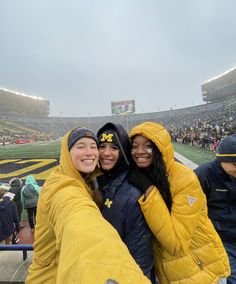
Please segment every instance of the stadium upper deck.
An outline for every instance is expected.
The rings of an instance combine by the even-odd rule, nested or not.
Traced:
[[[9,90],[8,89],[0,88],[0,102],[1,100],[0,109],[0,116],[2,117],[6,116],[31,117],[48,117],[50,110],[50,104],[48,100],[43,99],[36,97],[30,96],[20,93]]]
[[[236,98],[236,67],[233,68],[216,77],[209,80],[203,84],[202,85],[201,84],[203,101],[210,102],[215,102],[224,100],[227,98],[231,98],[235,100]]]

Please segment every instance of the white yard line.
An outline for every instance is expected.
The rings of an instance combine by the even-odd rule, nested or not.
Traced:
[[[184,164],[190,168],[194,170],[198,165],[194,163],[190,160],[186,158],[180,154],[176,152],[174,154],[175,158],[176,158]]]

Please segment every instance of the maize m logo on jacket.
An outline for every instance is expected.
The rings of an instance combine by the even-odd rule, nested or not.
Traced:
[[[7,182],[14,177],[18,177],[24,180],[28,175],[33,175],[39,184],[41,186],[53,168],[58,164],[59,160],[57,159],[4,159],[0,160],[0,180],[6,182]]]

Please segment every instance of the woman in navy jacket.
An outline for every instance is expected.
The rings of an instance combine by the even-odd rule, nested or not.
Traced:
[[[121,238],[128,248],[131,254],[146,276],[155,284],[155,277],[153,271],[154,262],[152,250],[152,234],[149,229],[144,218],[139,205],[138,200],[142,194],[137,188],[128,182],[128,174],[130,158],[130,143],[128,135],[125,130],[121,125],[111,123],[107,123],[99,129],[97,135],[99,143],[99,162],[103,175],[97,177],[98,185],[103,197],[103,203],[101,207],[102,214],[107,221],[111,223],[118,232]]]
[[[3,244],[9,244],[11,243],[12,235],[15,230],[19,233],[19,222],[16,205],[14,201],[10,197],[5,195],[5,193],[6,193],[4,189],[0,188],[0,243]]]

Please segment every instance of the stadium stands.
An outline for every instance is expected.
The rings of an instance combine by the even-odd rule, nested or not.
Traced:
[[[141,114],[136,114],[125,116],[113,116],[91,117],[46,117],[42,118],[30,117],[32,118],[6,115],[0,121],[0,139],[5,135],[16,137],[16,135],[24,135],[30,138],[33,137],[37,140],[54,139],[61,137],[71,128],[80,125],[88,127],[95,131],[105,122],[108,121],[119,123],[123,125],[128,131],[135,125],[145,121],[156,121],[163,124],[167,129],[186,129],[196,127],[200,125],[216,125],[220,128],[233,128],[233,122],[236,121],[236,96],[233,100],[230,98],[221,102],[215,102],[192,107],[166,111]]]
[[[49,101],[32,97],[5,89],[0,89],[0,144],[14,143],[17,138],[24,139],[32,139],[33,141],[57,139],[64,135],[70,129],[79,125],[85,126],[95,131],[108,121],[119,123],[123,125],[128,132],[134,126],[145,121],[155,121],[161,123],[173,133],[184,133],[188,133],[190,129],[199,132],[203,133],[215,137],[224,136],[232,132],[235,126],[233,121],[236,121],[236,67],[202,84],[202,93],[203,99],[209,103],[196,106],[166,111],[139,114],[93,117],[49,117]]]

